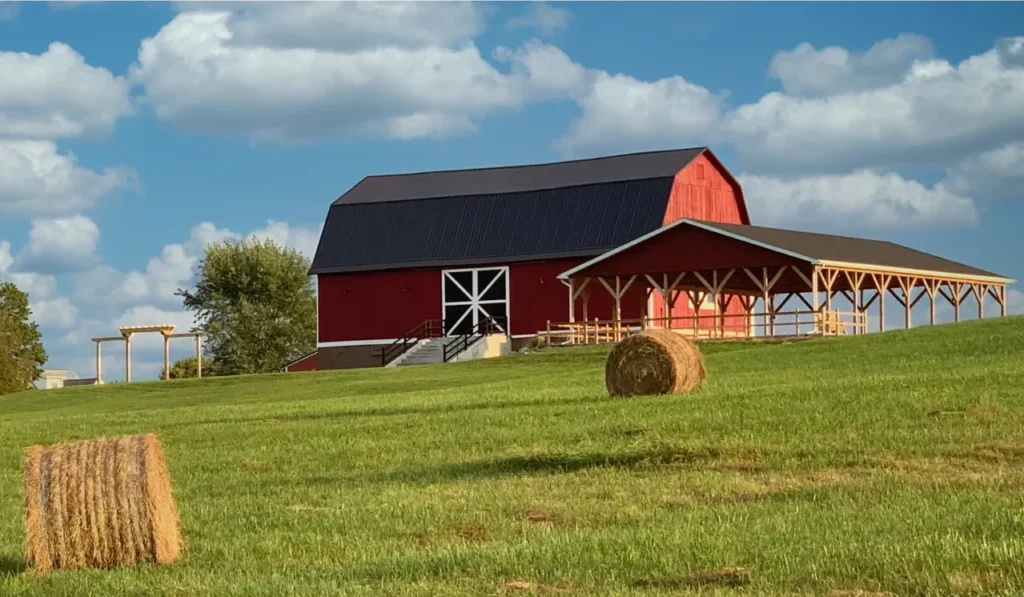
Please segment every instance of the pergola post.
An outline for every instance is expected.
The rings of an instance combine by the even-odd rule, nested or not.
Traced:
[[[170,371],[169,348],[169,339],[166,334],[162,334],[163,342],[163,349],[164,371],[164,380],[170,380]]]
[[[96,363],[96,384],[102,384],[101,347],[101,342],[97,341],[94,341],[96,346],[95,345]]]
[[[131,334],[127,334],[125,337],[125,371],[126,383],[131,382]]]
[[[202,351],[201,353],[202,335],[196,335],[195,338],[196,346],[197,368],[197,378],[202,378]]]

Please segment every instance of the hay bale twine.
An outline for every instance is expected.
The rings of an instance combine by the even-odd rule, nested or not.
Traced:
[[[25,556],[28,566],[37,572],[70,569],[133,566],[148,562],[163,564],[172,563],[180,557],[180,525],[161,445],[154,434],[83,440],[49,447],[33,446],[26,448],[24,466],[25,532]]]
[[[611,396],[627,397],[637,395],[673,394],[690,392],[701,387],[706,377],[706,372],[703,357],[695,343],[670,330],[662,329],[650,329],[628,337],[618,343],[607,357],[605,373],[607,390]]]

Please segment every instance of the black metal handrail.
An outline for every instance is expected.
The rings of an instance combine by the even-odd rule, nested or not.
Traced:
[[[429,319],[422,322],[391,344],[382,348],[380,353],[381,359],[381,366],[385,366],[389,363],[403,354],[418,343],[421,339],[430,339],[440,337],[444,332],[444,324],[442,320],[433,319]]]
[[[451,341],[445,344],[443,351],[443,362],[446,363],[453,359],[484,337],[499,331],[503,328],[507,329],[504,317],[495,318],[493,317],[487,317],[476,324],[467,332],[457,336]]]

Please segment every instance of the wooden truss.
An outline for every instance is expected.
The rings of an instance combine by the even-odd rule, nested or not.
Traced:
[[[105,342],[124,342],[125,348],[125,379],[126,383],[131,381],[131,341],[133,336],[138,333],[155,332],[163,336],[164,379],[170,379],[169,340],[177,338],[194,338],[197,362],[197,376],[202,378],[202,338],[206,334],[202,332],[174,333],[175,325],[157,325],[155,326],[128,326],[117,328],[121,336],[101,337],[91,339],[95,344],[96,372],[96,384],[102,384],[102,370],[101,345]]]

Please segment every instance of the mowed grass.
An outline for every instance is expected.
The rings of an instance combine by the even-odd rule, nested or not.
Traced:
[[[0,595],[268,595],[676,595],[685,593],[764,595],[1020,595],[1024,587],[1024,318],[1010,318],[865,336],[770,345],[704,345],[711,380],[703,390],[689,396],[609,399],[603,388],[604,349],[569,349],[445,366],[148,383],[30,393],[0,399]],[[20,456],[27,445],[155,430],[165,446],[186,541],[187,557],[175,566],[33,575],[23,572]],[[706,574],[723,568],[744,568],[742,573]]]

